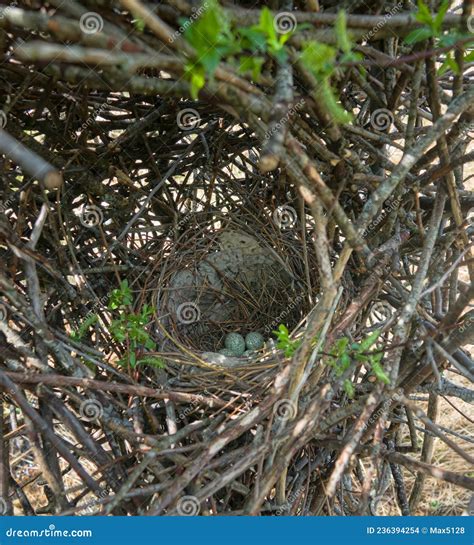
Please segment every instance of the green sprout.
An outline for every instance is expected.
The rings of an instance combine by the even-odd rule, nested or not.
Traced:
[[[450,0],[443,0],[439,8],[438,13],[432,14],[428,5],[422,0],[418,0],[418,10],[415,16],[416,20],[424,25],[409,33],[404,40],[409,46],[432,38],[436,47],[450,47],[454,48],[458,42],[470,38],[470,35],[460,33],[458,30],[451,30],[447,33],[443,32],[443,23],[450,4]],[[450,68],[454,74],[460,75],[460,68],[454,57],[454,52],[449,50],[443,63],[439,69],[439,74],[442,75]],[[464,62],[467,63],[474,61],[474,51],[469,51],[464,56]]]
[[[301,340],[292,340],[290,337],[288,328],[284,325],[280,323],[278,330],[272,331],[276,336],[278,341],[277,348],[282,349],[288,358],[292,357],[298,348],[301,344]]]
[[[119,361],[120,365],[134,369],[140,365],[145,365],[160,368],[166,367],[163,360],[149,353],[156,350],[156,345],[150,336],[146,328],[150,321],[153,314],[153,308],[145,304],[139,312],[132,312],[133,299],[132,292],[126,279],[120,283],[120,287],[111,291],[107,308],[116,316],[111,322],[109,330],[115,341],[126,346],[125,354]],[[73,340],[80,340],[98,320],[97,314],[92,314],[85,319],[77,330],[70,334]]]
[[[339,378],[343,376],[350,368],[353,361],[361,362],[370,368],[376,379],[386,384],[390,384],[390,380],[388,376],[385,372],[381,363],[383,356],[383,352],[379,351],[370,351],[380,336],[380,330],[376,330],[367,336],[364,340],[359,343],[351,343],[347,336],[337,340],[331,350],[327,360],[327,364],[334,369],[335,376]],[[354,384],[348,379],[343,380],[343,387],[349,398],[353,399],[355,391]]]

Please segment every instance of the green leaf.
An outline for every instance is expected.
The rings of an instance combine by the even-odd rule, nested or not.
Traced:
[[[443,22],[448,9],[449,8],[450,0],[443,0],[443,1],[439,9],[439,11],[434,18],[433,22],[432,27],[435,33],[436,34],[440,34],[442,29],[442,24]]]
[[[132,353],[129,353],[129,362],[130,366],[132,369],[135,368],[136,364],[136,355],[134,352],[130,352]]]
[[[305,44],[301,55],[301,59],[303,63],[314,75],[318,79],[327,75],[331,75],[334,70],[334,63],[337,51],[334,47],[315,41],[310,41]]]
[[[409,45],[413,45],[414,44],[425,40],[433,36],[433,31],[428,27],[423,27],[416,29],[411,32],[404,38],[404,42]]]
[[[346,350],[349,343],[349,339],[347,337],[343,337],[343,338],[337,340],[335,343],[334,348],[335,346],[335,352],[333,349],[331,352],[336,355],[339,356],[343,354]]]
[[[192,98],[196,100],[198,97],[199,91],[204,87],[205,83],[205,68],[193,64],[192,68],[185,66],[185,76],[190,82],[190,93]]]
[[[81,340],[87,332],[89,328],[97,322],[98,318],[97,314],[92,314],[84,319],[84,320],[80,325],[78,329],[70,333],[70,337],[75,340]]]
[[[349,379],[345,379],[343,385],[344,390],[349,398],[352,399],[353,399],[355,394],[355,390],[353,385],[351,381]]]
[[[264,57],[259,57],[241,56],[239,60],[240,61],[239,70],[243,74],[247,73],[251,73],[253,81],[259,81],[261,74],[261,69],[264,62]]]
[[[336,37],[338,46],[344,53],[348,54],[352,51],[352,46],[351,41],[347,32],[346,14],[344,10],[339,11],[336,19],[335,28]]]
[[[162,369],[166,367],[166,365],[164,361],[160,358],[152,356],[145,356],[147,357],[140,358],[137,363],[137,365],[147,365],[151,367],[158,368]]]
[[[329,78],[325,78],[321,83],[320,87],[321,95],[321,101],[326,108],[330,116],[335,124],[343,124],[351,122],[353,118],[352,114],[346,111],[336,99],[333,91],[329,82]]]
[[[277,42],[277,36],[274,24],[274,18],[271,12],[268,7],[263,7],[260,15],[259,24],[258,28],[266,35],[269,41]]]
[[[379,337],[381,333],[381,331],[379,330],[375,330],[370,334],[360,343],[359,347],[359,351],[361,352],[365,352],[376,342]]]
[[[377,379],[382,382],[388,385],[390,384],[390,380],[388,376],[383,369],[380,363],[373,362],[372,365],[372,370]]]
[[[455,59],[450,55],[452,54],[448,54],[445,60],[439,69],[438,72],[439,75],[443,75],[445,73],[449,70],[458,75],[460,75],[461,71],[459,66]]]
[[[266,37],[264,33],[257,27],[251,27],[247,28],[239,28],[238,32],[241,38],[242,47],[246,49],[250,49],[254,51],[266,52]]]
[[[433,19],[429,8],[427,4],[425,4],[423,0],[418,0],[418,11],[415,17],[417,21],[418,21],[432,27],[433,23]]]
[[[133,20],[133,25],[134,23],[135,28],[138,32],[143,33],[145,27],[145,23],[143,19],[139,18],[137,18]]]

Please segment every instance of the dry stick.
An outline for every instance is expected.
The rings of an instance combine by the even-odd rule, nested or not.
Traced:
[[[351,457],[359,443],[367,426],[367,424],[374,410],[379,403],[382,393],[382,387],[379,383],[373,392],[369,394],[362,413],[352,429],[349,437],[342,451],[336,460],[334,469],[330,477],[326,487],[327,496],[331,497],[335,494],[336,488],[346,469]]]
[[[147,468],[150,463],[154,461],[157,453],[155,452],[150,452],[145,455],[143,460],[139,463],[136,466],[130,474],[127,479],[115,496],[107,506],[104,514],[107,515],[111,514],[113,511],[126,496],[137,480],[140,476]]]
[[[125,73],[130,75],[144,68],[153,68],[161,70],[168,70],[178,74],[183,72],[183,63],[178,57],[156,53],[152,56],[145,53],[139,53],[131,54],[127,52],[114,51],[76,46],[66,46],[45,43],[41,41],[31,41],[15,48],[14,57],[27,63],[36,62],[65,62],[73,64],[92,64],[96,67],[111,67],[122,66]]]
[[[394,329],[393,345],[396,347],[387,359],[387,370],[389,370],[391,383],[394,387],[397,384],[400,360],[410,330],[411,320],[414,314],[421,295],[428,270],[431,258],[437,238],[439,227],[441,223],[446,197],[444,190],[441,187],[438,192],[429,225],[429,230],[425,238],[418,268],[415,278],[413,282],[412,289],[406,300],[398,321]]]
[[[12,397],[23,412],[25,416],[29,418],[36,430],[42,433],[54,446],[62,457],[69,463],[79,476],[87,485],[90,489],[100,492],[101,490],[100,486],[87,472],[82,465],[69,450],[62,439],[55,434],[53,430],[49,428],[38,414],[36,410],[32,407],[17,385],[9,378],[5,372],[0,369],[0,385],[8,395]]]
[[[14,381],[19,383],[32,384],[46,384],[59,387],[64,386],[78,386],[85,389],[89,388],[95,390],[114,392],[147,397],[164,400],[169,399],[179,402],[185,402],[200,405],[204,405],[211,408],[228,406],[227,403],[218,399],[210,399],[200,395],[191,394],[161,390],[138,385],[127,385],[84,378],[69,377],[53,374],[42,375],[36,374],[32,375],[13,372],[5,372],[5,375]]]
[[[11,136],[3,129],[0,128],[0,152],[17,164],[23,169],[25,173],[41,182],[48,189],[57,189],[62,185],[63,181],[61,173],[53,166],[47,162],[38,155],[30,150]]]
[[[336,309],[337,293],[337,288],[333,281],[329,251],[329,243],[327,237],[327,220],[324,215],[321,203],[317,200],[313,200],[310,205],[315,222],[315,228],[314,232],[316,253],[319,266],[319,275],[321,283],[322,300],[315,317],[307,326],[301,347],[297,351],[292,362],[292,376],[289,391],[289,398],[297,407],[300,393],[312,369],[316,357],[308,359],[309,354],[314,336],[319,330],[315,330],[321,319],[325,320],[326,331],[324,331],[319,341],[316,353],[321,346],[325,339],[325,334],[329,328],[334,313]],[[279,503],[285,503],[284,491],[286,487],[287,469],[286,467],[279,480],[277,491],[277,499]]]
[[[428,88],[429,92],[428,97],[434,121],[440,118],[441,114],[441,109],[438,91],[438,85],[436,77],[437,71],[436,63],[432,57],[426,58]],[[453,171],[449,171],[445,177],[445,184],[450,199],[451,209],[456,227],[461,228],[464,221]],[[448,165],[451,161],[446,137],[443,133],[437,141],[437,150],[440,160],[441,166]],[[474,253],[469,241],[468,236],[464,229],[460,229],[464,248],[469,248],[468,252],[472,262],[468,262],[468,266],[471,282],[474,282]]]
[[[264,173],[275,170],[278,166],[282,155],[285,138],[288,128],[289,118],[291,113],[290,106],[293,101],[293,69],[287,58],[279,63],[276,79],[276,89],[272,104],[272,109],[269,118],[268,127],[259,160],[259,168]]]
[[[420,471],[425,474],[470,490],[474,492],[474,479],[466,476],[424,463],[399,453],[395,452],[386,452],[381,455],[390,462],[402,465],[416,471]]]
[[[244,509],[245,515],[256,515],[259,511],[261,505],[270,492],[275,483],[278,479],[281,472],[289,465],[291,460],[299,450],[305,446],[314,433],[314,428],[319,425],[323,411],[327,410],[336,392],[334,390],[330,384],[324,384],[320,389],[316,397],[306,410],[304,414],[293,424],[292,429],[285,434],[283,447],[281,447],[278,456],[267,473],[260,480],[258,489],[253,497],[249,496]]]
[[[159,514],[178,497],[179,493],[202,471],[213,457],[230,442],[240,436],[272,411],[273,405],[287,385],[289,378],[289,368],[287,367],[276,377],[274,385],[274,392],[257,407],[245,415],[236,419],[231,427],[219,434],[218,438],[213,441],[198,458],[193,461],[180,477],[176,478],[168,491],[156,505],[152,505],[146,515],[155,516]]]
[[[112,460],[100,444],[94,441],[77,417],[57,398],[41,384],[39,388],[47,402],[51,407],[58,419],[63,421],[64,425],[69,429],[79,443],[90,453],[89,458],[96,464],[100,466],[106,466],[112,462]],[[113,463],[110,471],[103,471],[104,478],[113,490],[117,490],[119,486],[119,479],[124,476],[123,473],[119,475]]]
[[[384,201],[389,198],[398,185],[404,180],[407,175],[430,145],[431,145],[443,134],[449,129],[457,117],[470,107],[474,99],[474,85],[464,93],[451,102],[448,109],[445,114],[438,119],[425,136],[421,137],[404,155],[400,162],[390,176],[373,191],[364,207],[362,212],[357,220],[356,228],[359,233],[363,232],[371,221],[376,217]],[[334,275],[336,280],[341,277],[346,265],[353,250],[350,243],[346,243],[335,267]]]
[[[167,44],[171,48],[192,56],[194,55],[194,50],[178,33],[177,37],[173,28],[163,21],[147,7],[142,4],[139,0],[120,0],[120,3],[127,9],[137,18],[143,21],[163,43]]]
[[[417,474],[409,499],[409,504],[411,512],[415,512],[419,502],[422,496],[425,479],[425,474],[419,471]],[[431,464],[434,448],[434,436],[426,432],[424,436],[421,457],[421,461],[428,464]],[[437,394],[433,393],[429,394],[428,413],[430,421],[434,421],[436,419],[438,410],[438,402],[439,398]],[[425,429],[428,429],[428,427],[425,422]]]
[[[0,499],[1,497],[0,506],[0,516],[4,516],[13,514],[13,510],[11,501],[9,497],[10,466],[9,459],[9,442],[5,436],[6,428],[3,424],[3,415],[7,413],[4,406],[4,400],[0,398],[0,409],[2,416],[2,421],[0,427]]]
[[[89,47],[96,47],[104,49],[118,49],[127,52],[142,52],[143,48],[132,42],[124,38],[116,38],[100,31],[89,33],[83,31],[79,22],[62,16],[23,10],[16,7],[9,6],[0,8],[0,27],[14,26],[30,30],[35,30],[43,32],[48,32],[62,41],[83,43]]]
[[[417,27],[421,26],[417,20],[413,12],[407,12],[389,16],[385,15],[369,15],[349,14],[346,16],[347,26],[351,28],[356,28],[373,30],[376,27],[380,28],[382,26],[397,30]],[[298,23],[310,23],[333,26],[337,19],[337,14],[333,13],[314,13],[303,11],[295,10],[290,13]],[[257,9],[250,9],[237,7],[233,7],[226,10],[232,17],[232,18],[240,23],[249,24],[257,23],[261,12]],[[443,20],[443,28],[448,28],[454,26],[458,26],[461,19],[460,15],[447,14]],[[272,12],[273,17],[279,14],[277,12]]]

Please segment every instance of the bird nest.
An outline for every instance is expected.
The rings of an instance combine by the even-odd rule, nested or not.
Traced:
[[[151,290],[153,307],[156,311],[157,329],[161,347],[182,346],[195,351],[216,351],[223,346],[225,335],[230,332],[246,333],[259,331],[267,340],[281,322],[291,328],[295,327],[308,310],[317,290],[316,266],[314,252],[303,250],[305,229],[298,228],[299,219],[294,208],[288,204],[275,208],[258,196],[267,192],[266,184],[258,179],[254,202],[248,203],[239,192],[244,183],[251,186],[253,181],[247,177],[226,184],[226,201],[218,206],[226,212],[207,211],[215,195],[203,186],[202,191],[206,198],[193,203],[179,218],[174,233],[169,235],[169,243],[161,245],[154,263],[150,266],[146,284]],[[226,244],[221,241],[227,237]]]
[[[458,403],[472,401],[473,362],[468,350],[474,339],[474,277],[471,175],[462,170],[471,160],[473,88],[467,85],[473,66],[461,60],[468,32],[466,14],[448,13],[441,26],[454,34],[459,74],[446,59],[446,48],[404,43],[403,36],[424,28],[414,12],[400,11],[400,4],[373,2],[346,2],[348,34],[358,49],[348,54],[337,2],[321,0],[319,12],[310,7],[293,10],[295,33],[285,44],[286,55],[263,52],[261,80],[238,70],[238,59],[222,58],[195,100],[187,78],[190,61],[199,57],[181,31],[200,18],[193,2],[105,2],[35,2],[19,1],[0,8],[1,65],[0,158],[0,380],[3,416],[0,451],[9,453],[0,500],[0,514],[52,514],[366,515],[379,513],[383,500],[405,515],[416,513],[427,475],[472,492],[472,439],[464,430],[450,431],[437,409],[439,395],[450,398],[460,415],[469,411]],[[291,330],[276,348],[269,343],[255,357],[229,362],[209,359],[229,332],[260,332],[268,339],[280,324]],[[225,2],[228,28],[256,31],[264,6]],[[325,44],[334,74],[302,60],[313,52],[307,41]],[[434,440],[445,443],[458,457],[455,467],[432,457]],[[351,123],[339,124],[334,116],[350,112]]]

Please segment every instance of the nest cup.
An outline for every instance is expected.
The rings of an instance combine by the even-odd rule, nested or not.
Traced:
[[[268,340],[280,323],[292,328],[309,312],[311,297],[317,286],[316,259],[311,250],[303,251],[301,223],[295,219],[292,226],[282,224],[281,218],[269,202],[258,197],[249,202],[239,197],[243,184],[226,182],[225,202],[215,206],[208,205],[223,197],[217,184],[216,195],[202,188],[202,197],[186,207],[167,236],[168,240],[160,245],[157,261],[147,282],[151,289],[157,324],[158,345],[163,352],[174,351],[183,347],[194,352],[205,351],[217,351],[224,347],[224,336],[230,332],[248,333],[259,332]],[[231,267],[231,274],[224,273],[212,264],[207,266],[208,260],[223,251],[220,242],[223,233],[237,232],[256,240],[263,253],[269,257],[271,264],[251,261],[248,266],[252,282],[246,275],[232,274],[236,271]],[[264,195],[267,189],[260,178],[255,182],[259,194]],[[203,263],[206,264],[207,275],[202,275]],[[309,287],[307,282],[308,272],[313,288]],[[177,283],[176,278],[184,279]]]

